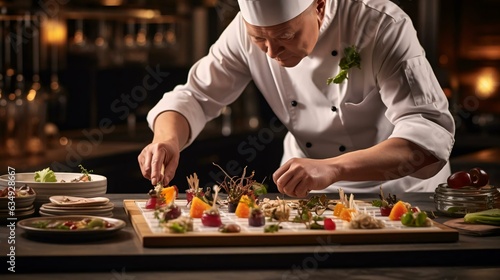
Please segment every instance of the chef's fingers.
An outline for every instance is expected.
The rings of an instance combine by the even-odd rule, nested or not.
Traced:
[[[279,192],[281,193],[285,193],[284,190],[284,188],[287,184],[291,177],[291,175],[289,172],[287,175],[286,170],[282,170],[284,166],[281,166],[273,175],[273,179],[276,185]]]
[[[295,197],[302,198],[306,197],[309,191],[306,187],[306,184],[304,184],[303,176],[302,176],[301,172],[293,172],[293,176],[290,179],[284,187],[284,191],[287,195]]]
[[[166,156],[166,163],[164,171],[164,175],[162,179],[164,181],[162,181],[164,186],[167,186],[174,176],[175,174],[176,168],[177,170],[179,160],[179,156],[175,154],[169,154],[167,155]]]
[[[142,175],[147,179],[151,179],[151,156],[150,147],[147,146],[147,147],[142,150],[138,157],[139,164],[141,171]]]
[[[294,197],[303,197],[307,196],[308,190],[301,188],[302,184],[302,177],[300,170],[294,169],[288,169],[278,178],[277,178],[275,182],[280,193],[286,194],[286,195]],[[273,176],[274,179],[274,173]]]
[[[162,165],[164,165],[165,159],[167,155],[166,154],[167,152],[165,148],[160,148],[155,150],[154,150],[151,161],[151,181],[152,185],[156,185],[157,184],[163,180],[162,174],[161,173]]]
[[[274,172],[273,176],[273,180],[277,187],[280,192],[283,193],[282,190],[283,186],[287,183],[285,182],[290,178],[288,177],[283,177],[282,179],[283,174],[288,170],[290,166],[289,162],[286,162],[285,164],[280,167]]]

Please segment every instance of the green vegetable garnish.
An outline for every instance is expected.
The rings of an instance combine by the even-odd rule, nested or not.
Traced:
[[[81,164],[79,166],[81,170],[82,175],[83,174],[81,179],[80,180],[84,179],[83,178],[83,177],[87,177],[87,180],[83,180],[86,181],[91,181],[91,176],[88,174],[93,172],[93,170],[87,171],[89,170],[85,169]]]
[[[485,224],[496,225],[500,225],[500,209],[496,208],[497,209],[491,209],[473,213],[469,213],[464,216],[464,222],[467,223],[476,223]]]
[[[361,62],[361,58],[355,46],[349,46],[351,47],[346,47],[344,50],[344,56],[340,61],[339,65],[341,69],[341,70],[337,76],[328,78],[327,81],[328,86],[332,83],[340,84],[341,83],[346,79],[348,79],[348,72],[347,72],[350,68],[357,67],[360,69]]]
[[[93,229],[96,228],[104,228],[105,225],[103,220],[101,219],[93,219],[87,224],[87,228]]]
[[[50,168],[47,168],[40,171],[36,171],[34,176],[34,180],[37,182],[57,182],[57,180],[55,174]]]
[[[187,228],[182,225],[178,223],[172,223],[169,228],[172,232],[177,233],[183,233],[187,232]]]
[[[280,225],[278,224],[272,224],[270,225],[266,225],[264,228],[264,232],[267,233],[271,233],[278,232],[280,228]]]

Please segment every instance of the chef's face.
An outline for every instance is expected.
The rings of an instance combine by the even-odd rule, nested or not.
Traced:
[[[245,22],[247,28],[247,32],[253,42],[270,57],[278,62],[285,67],[294,67],[305,57],[311,53],[318,39],[319,31],[324,15],[325,0],[319,0],[314,2],[311,6],[298,16],[291,20],[278,25],[267,27],[262,27],[249,24]]]

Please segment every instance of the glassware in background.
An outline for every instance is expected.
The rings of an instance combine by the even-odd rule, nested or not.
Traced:
[[[32,30],[32,60],[33,70],[32,83],[28,90],[26,97],[27,105],[27,115],[28,119],[26,141],[27,152],[31,154],[40,154],[44,153],[47,147],[45,130],[47,110],[47,92],[41,83],[39,74],[40,68],[40,34],[37,26],[31,27],[31,18],[25,19],[26,30]]]
[[[133,20],[129,20],[127,23],[127,31],[125,36],[124,37],[124,45],[129,48],[131,48],[135,47],[135,42],[136,40],[134,39],[135,27],[135,23]]]
[[[102,19],[98,21],[98,34],[96,39],[95,40],[95,45],[97,49],[98,50],[103,50],[108,48],[108,41],[109,33],[108,26],[105,21],[105,20]]]
[[[145,22],[141,22],[136,36],[136,45],[139,47],[144,48],[148,48],[150,44],[148,40],[148,35],[147,37],[148,31],[147,25]]]
[[[16,25],[12,28],[10,19],[7,18],[4,23],[4,43],[5,65],[5,80],[3,94],[5,97],[1,102],[5,105],[2,110],[5,115],[5,125],[3,133],[4,140],[1,141],[4,142],[5,155],[15,157],[25,155],[25,128],[26,122],[25,109],[26,107],[23,98],[23,93],[24,79],[22,75],[22,37],[22,18],[18,19]],[[12,50],[13,48],[16,59],[17,69],[17,75],[11,64]]]
[[[160,24],[157,24],[155,33],[153,36],[153,45],[156,47],[160,48],[165,46],[164,35],[163,36],[164,30],[164,26],[162,23],[158,23]]]
[[[3,18],[0,21],[0,157],[5,157],[7,154],[6,140],[7,126],[7,97],[4,85],[4,80],[3,73],[4,75],[3,47],[4,41]],[[2,14],[3,16],[5,9],[3,9]]]
[[[59,19],[55,18],[50,20],[45,20],[45,35],[47,39],[47,43],[50,50],[50,67],[51,71],[50,80],[50,87],[48,96],[47,111],[48,112],[47,121],[56,125],[59,129],[66,124],[67,118],[67,100],[68,96],[65,87],[60,83],[59,74],[59,56],[58,49],[66,43],[66,25]]]
[[[165,33],[165,40],[167,43],[169,47],[174,48],[177,46],[177,40],[176,27],[175,23],[171,23]]]
[[[83,47],[84,47],[87,45],[86,38],[83,27],[83,20],[81,19],[77,19],[76,22],[76,29],[74,34],[73,43],[78,46]]]
[[[51,64],[52,72],[50,79],[50,87],[48,103],[48,121],[53,123],[57,125],[58,127],[62,125],[66,122],[67,110],[67,93],[65,88],[60,84],[58,70],[58,46],[55,44],[51,46],[51,52],[52,60]]]

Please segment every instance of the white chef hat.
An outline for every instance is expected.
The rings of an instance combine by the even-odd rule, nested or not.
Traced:
[[[271,26],[283,23],[292,19],[299,15],[311,5],[314,0],[238,0],[241,13],[245,21],[252,25],[259,26]]]

